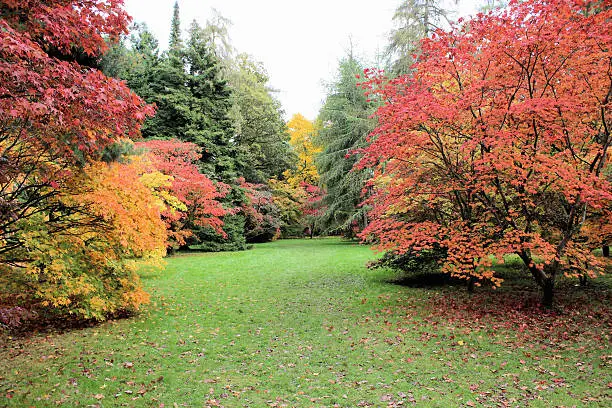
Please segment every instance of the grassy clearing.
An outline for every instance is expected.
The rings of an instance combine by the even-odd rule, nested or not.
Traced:
[[[138,317],[62,333],[50,333],[6,341],[0,348],[0,406],[54,406],[60,404],[94,406],[299,406],[441,406],[607,406],[611,403],[610,296],[606,278],[585,288],[570,288],[573,282],[562,282],[569,295],[559,296],[560,310],[542,315],[536,311],[538,295],[529,281],[518,280],[510,266],[503,267],[509,285],[495,293],[483,287],[470,297],[461,286],[439,286],[421,279],[397,280],[390,270],[367,271],[363,265],[374,256],[370,249],[332,239],[283,241],[259,245],[247,252],[185,255],[170,259],[166,272],[143,276],[152,296],[152,304]]]

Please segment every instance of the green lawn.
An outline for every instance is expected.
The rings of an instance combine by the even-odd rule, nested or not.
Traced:
[[[504,290],[481,288],[470,297],[461,286],[422,286],[418,280],[406,280],[407,286],[393,283],[394,273],[386,270],[368,271],[363,264],[375,257],[368,248],[331,239],[282,241],[259,245],[247,252],[181,255],[170,259],[165,272],[143,275],[153,301],[139,316],[63,333],[54,332],[9,340],[0,345],[0,406],[54,406],[59,405],[110,406],[224,406],[228,407],[295,406],[302,407],[413,406],[610,406],[612,384],[608,277],[585,288],[573,288],[574,282],[562,282],[558,311],[541,314],[536,311],[537,295],[529,281],[511,280]],[[503,271],[512,278],[512,269]]]

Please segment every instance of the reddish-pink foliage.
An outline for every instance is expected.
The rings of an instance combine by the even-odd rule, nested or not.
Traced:
[[[123,9],[123,0],[2,0],[3,20],[10,26],[17,27],[31,39],[42,44],[46,47],[54,47],[66,55],[77,47],[90,56],[101,55],[107,48],[103,35],[107,35],[114,39],[127,32],[127,27],[132,19]]]
[[[205,175],[200,173],[196,164],[201,156],[201,148],[192,143],[175,140],[153,140],[137,143],[136,146],[145,148],[150,154],[153,164],[158,171],[173,178],[170,193],[185,205],[187,211],[179,211],[169,208],[163,213],[164,218],[168,227],[170,237],[179,245],[185,245],[185,239],[194,235],[189,226],[210,227],[222,235],[226,235],[222,229],[223,222],[221,218],[227,213],[218,199],[224,197],[226,188],[222,185],[218,187]]]
[[[544,2],[532,0],[523,2],[513,1],[506,11],[478,16],[461,27],[448,32],[439,31],[422,43],[422,55],[414,66],[414,74],[389,80],[377,71],[365,72],[369,79],[364,85],[371,97],[386,102],[378,111],[379,124],[359,166],[373,168],[376,174],[370,184],[375,193],[366,202],[372,206],[371,222],[361,236],[378,239],[380,249],[404,252],[431,248],[435,242],[449,249],[444,270],[460,277],[497,281],[491,268],[493,254],[501,261],[506,253],[516,253],[521,257],[538,283],[544,287],[551,286],[558,270],[581,264],[580,273],[593,273],[602,263],[591,254],[593,243],[601,239],[596,228],[582,228],[589,223],[610,225],[609,212],[612,200],[609,157],[612,104],[612,1],[553,0]],[[588,241],[579,237],[585,234],[595,234]]]
[[[281,226],[280,211],[274,200],[272,191],[267,185],[251,183],[242,178],[237,178],[237,183],[244,191],[247,198],[247,202],[243,203],[240,209],[245,216],[245,234],[248,242],[264,241],[276,239],[281,235]]]
[[[303,190],[305,194],[306,198],[302,206],[302,211],[305,216],[310,217],[316,217],[320,215],[324,210],[322,205],[322,201],[325,195],[325,190],[315,185],[310,184],[305,182],[301,182],[300,186]]]

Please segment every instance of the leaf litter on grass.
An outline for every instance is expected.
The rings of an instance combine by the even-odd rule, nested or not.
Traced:
[[[561,287],[558,310],[543,313],[531,299],[534,294],[502,289],[493,292],[481,287],[473,296],[456,286],[403,287],[389,283],[392,271],[368,271],[363,265],[373,256],[367,248],[354,245],[338,245],[336,240],[264,243],[253,251],[235,254],[189,255],[170,259],[167,273],[146,281],[153,294],[153,304],[141,315],[78,330],[21,339],[1,346],[0,405],[19,406],[91,405],[96,406],[285,406],[289,407],[422,406],[604,406],[610,401],[609,292],[604,286],[570,292]],[[294,257],[312,260],[296,272]]]

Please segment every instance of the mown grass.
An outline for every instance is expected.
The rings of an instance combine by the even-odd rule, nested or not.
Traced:
[[[474,295],[468,295],[463,287],[420,278],[400,280],[389,270],[368,271],[363,265],[375,256],[368,248],[332,239],[282,241],[258,246],[248,252],[182,255],[169,259],[166,272],[143,275],[153,303],[137,317],[105,323],[94,327],[5,340],[0,349],[0,406],[196,406],[256,407],[267,406],[327,407],[386,406],[611,406],[610,294],[608,277],[578,289],[571,280],[562,282],[556,311],[543,312],[537,308],[537,292],[529,280],[522,280],[512,265],[501,267],[508,280],[502,289],[479,288]]]

